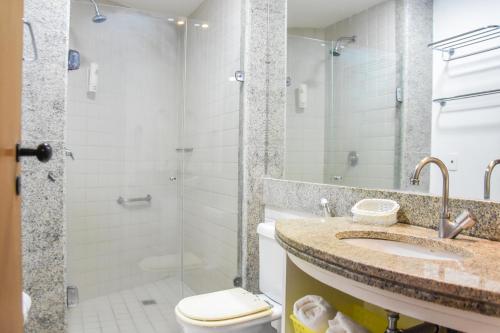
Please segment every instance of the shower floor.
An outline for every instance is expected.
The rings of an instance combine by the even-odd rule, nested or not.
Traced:
[[[88,300],[83,301],[75,308],[69,310],[68,333],[177,333],[181,331],[175,319],[174,308],[181,297],[180,292],[182,284],[177,278],[169,278],[135,288]],[[184,283],[184,297],[194,294]]]

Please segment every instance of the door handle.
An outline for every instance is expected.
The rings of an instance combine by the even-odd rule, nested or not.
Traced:
[[[18,143],[16,146],[16,161],[19,162],[21,157],[30,156],[34,156],[41,162],[45,163],[49,161],[52,157],[53,153],[52,147],[47,143],[41,143],[36,149],[30,148],[22,148]]]

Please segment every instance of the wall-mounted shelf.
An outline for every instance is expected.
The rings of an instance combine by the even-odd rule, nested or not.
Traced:
[[[472,98],[477,97],[495,94],[500,94],[500,89],[494,89],[496,90],[491,90],[472,93],[459,95],[435,99],[434,98],[433,102],[442,104],[441,105],[441,106],[445,106],[448,101],[449,101]]]
[[[493,39],[500,38],[500,25],[490,25],[476,29],[428,44],[428,46],[434,50],[442,52],[442,57],[444,61],[450,61],[459,59],[482,53],[488,52],[493,50],[500,49],[500,45],[486,47],[478,50],[471,46],[486,42]],[[458,54],[457,50],[464,51]]]

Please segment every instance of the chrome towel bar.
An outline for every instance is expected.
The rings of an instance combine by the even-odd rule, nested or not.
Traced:
[[[500,47],[497,43],[493,45],[486,43],[484,48],[478,50],[474,47],[468,47],[478,44],[486,42],[500,37],[500,25],[489,25],[476,29],[428,44],[428,47],[438,51],[442,52],[442,59],[445,61],[450,61],[463,58],[470,56],[487,52],[494,50],[499,49]],[[461,49],[465,53],[457,54],[457,50]]]
[[[127,204],[128,203],[141,202],[145,202],[150,203],[152,200],[152,196],[148,194],[146,197],[131,198],[127,199],[126,199],[121,196],[117,199],[117,203],[121,205]]]
[[[494,89],[496,90],[491,90],[472,93],[460,95],[456,95],[456,96],[434,99],[433,102],[438,103],[440,103],[441,106],[445,106],[448,101],[471,98],[495,94],[499,94],[500,93],[500,89]]]

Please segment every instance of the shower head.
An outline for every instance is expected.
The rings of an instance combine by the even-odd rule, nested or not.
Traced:
[[[93,22],[96,23],[101,23],[105,21],[106,21],[107,17],[101,14],[98,7],[97,2],[96,4],[95,0],[89,0],[94,6],[95,11],[95,15],[92,19]]]
[[[345,45],[350,43],[354,43],[356,39],[356,36],[352,36],[348,37],[340,37],[340,38],[336,40],[336,42],[335,46],[330,52],[332,56],[340,56],[342,51],[345,47]]]
[[[107,17],[103,15],[99,14],[97,15],[95,15],[92,19],[94,23],[101,23],[105,21],[106,21]]]

